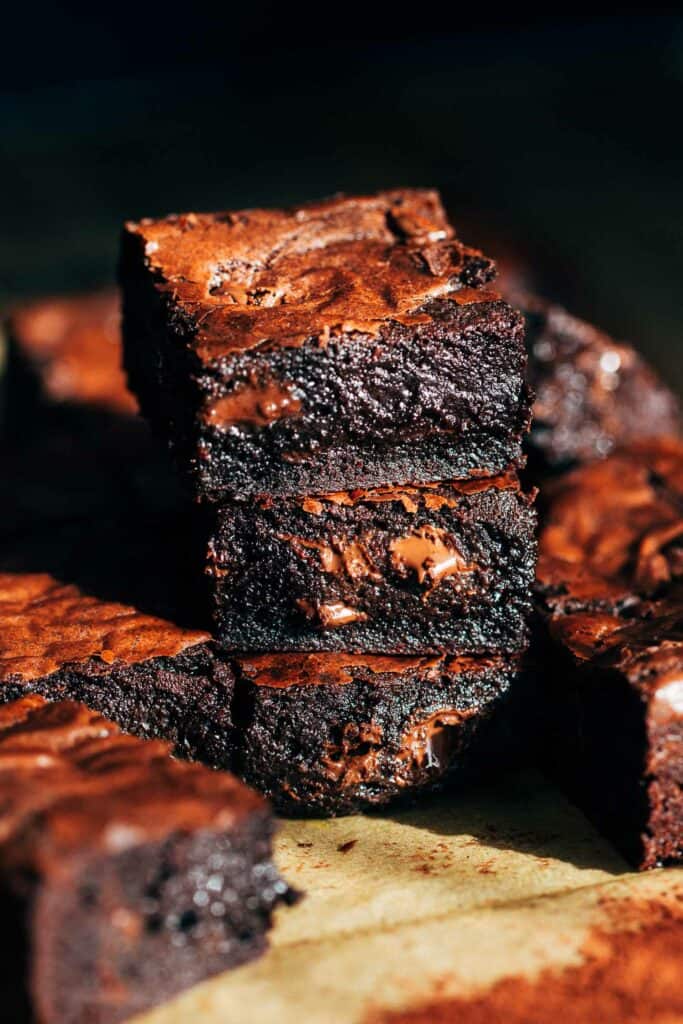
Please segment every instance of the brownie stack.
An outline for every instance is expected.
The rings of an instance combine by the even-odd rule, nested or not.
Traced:
[[[455,775],[475,758],[482,727],[507,697],[525,648],[535,556],[534,512],[517,476],[530,415],[523,319],[489,286],[496,272],[490,259],[458,242],[434,191],[393,191],[366,198],[340,198],[292,210],[173,216],[126,225],[122,255],[125,364],[143,414],[170,446],[195,499],[194,530],[204,534],[216,645],[235,665],[236,764],[241,772],[286,811],[333,813],[382,802]]]

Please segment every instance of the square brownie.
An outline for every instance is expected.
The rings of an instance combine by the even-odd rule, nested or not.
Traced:
[[[313,496],[227,503],[214,510],[214,528],[208,551],[217,641],[224,649],[248,652],[291,651],[334,651],[393,654],[517,652],[525,647],[536,553],[535,513],[513,470],[496,478],[326,493]]]
[[[249,210],[231,213],[181,215],[125,225],[120,273],[123,291],[125,360],[132,388],[153,428],[170,443],[199,496],[219,501],[229,494],[289,495],[499,472],[521,458],[521,441],[528,427],[530,400],[524,378],[526,363],[522,318],[485,285],[496,275],[493,263],[457,240],[435,191],[401,190],[360,198],[340,198],[284,211]]]
[[[113,723],[69,700],[52,704],[34,695],[0,708],[0,879],[5,895],[3,926],[5,959],[13,963],[22,953],[25,963],[15,971],[14,987],[24,973],[34,1016],[44,1024],[116,1024],[216,973],[238,965],[262,953],[273,909],[293,895],[272,864],[271,845],[274,823],[265,801],[229,775],[171,759],[167,744],[124,736]]]
[[[7,406],[0,457],[0,473],[15,480],[15,486],[6,488],[6,509],[0,516],[4,526],[14,509],[17,523],[30,526],[30,520],[57,521],[103,515],[114,504],[136,504],[146,513],[150,508],[175,508],[184,498],[169,458],[164,457],[145,420],[137,414],[137,402],[128,388],[122,365],[119,295],[114,289],[69,297],[40,299],[12,309],[8,321],[10,357],[7,373]]]
[[[568,794],[637,868],[645,869],[683,861],[683,589],[676,596],[632,607],[627,615],[580,611],[551,618],[548,628],[555,648],[555,671],[543,680],[544,697],[549,710],[546,739],[548,763]]]
[[[527,441],[531,472],[540,478],[575,465],[601,459],[620,445],[650,438],[681,433],[681,411],[678,399],[630,344],[616,341],[604,332],[572,315],[562,308],[534,295],[519,293],[510,300],[522,308],[527,322],[528,378],[535,395],[531,431]]]
[[[231,707],[235,680],[229,665],[215,654],[210,634],[143,611],[137,607],[101,597],[45,572],[0,572],[0,701],[10,701],[31,692],[53,701],[67,699],[78,700],[109,717],[129,732],[145,737],[156,737],[171,741],[178,753],[224,767],[231,763],[234,741]],[[127,556],[123,545],[116,549],[119,558]],[[108,541],[114,543],[122,538],[109,536]]]
[[[683,859],[683,524],[683,441],[661,439],[623,447],[601,462],[580,468],[557,480],[547,493],[545,523],[540,535],[537,592],[541,631],[537,652],[540,665],[531,696],[535,712],[540,707],[543,728],[538,730],[545,759],[568,793],[634,864],[644,869]]]
[[[243,778],[272,799],[279,812],[297,815],[324,815],[349,813],[415,795],[459,780],[476,769],[481,735],[495,712],[503,708],[507,694],[520,675],[519,659],[488,657],[401,657],[336,654],[274,654],[236,659],[237,689],[236,715],[240,728],[240,748],[236,763]]]

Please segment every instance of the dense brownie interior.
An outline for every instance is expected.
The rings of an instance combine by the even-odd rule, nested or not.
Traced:
[[[237,659],[237,718],[243,735],[237,761],[243,777],[272,799],[278,811],[292,814],[339,814],[388,803],[457,780],[472,769],[477,760],[477,740],[483,725],[504,703],[508,690],[520,673],[517,659],[428,657],[420,658],[335,654],[281,654]]]
[[[648,868],[683,858],[683,706],[680,680],[683,675],[683,444],[671,438],[623,447],[601,463],[576,470],[558,481],[547,493],[547,511],[539,542],[538,601],[544,632],[535,698],[543,703],[550,725],[544,735],[545,755],[570,795],[637,866]]]
[[[531,432],[527,441],[533,472],[539,476],[577,464],[603,458],[619,445],[654,437],[681,433],[681,413],[679,401],[631,345],[620,342],[561,308],[535,296],[523,293],[511,296],[510,301],[522,307],[527,320],[528,378],[535,395]]]
[[[24,934],[30,990],[37,1017],[48,1024],[78,1024],[85,1019],[102,1024],[114,1024],[215,972],[238,964],[260,952],[274,906],[290,893],[270,862],[272,818],[263,800],[229,775],[173,760],[166,744],[123,736],[114,724],[70,701],[48,703],[33,695],[0,708],[0,789],[2,793],[0,872],[3,886],[15,896],[14,909]],[[5,921],[14,942],[18,931],[16,917]]]
[[[524,647],[535,560],[535,514],[513,471],[499,478],[327,494],[287,500],[264,498],[250,504],[234,503],[217,508],[209,555],[217,639],[225,649],[247,651],[292,650],[341,650],[371,653],[475,653],[517,651]]]

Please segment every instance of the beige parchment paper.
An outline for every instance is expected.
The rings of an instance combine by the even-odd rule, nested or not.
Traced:
[[[653,906],[683,900],[683,869],[662,870],[639,875],[631,872],[617,853],[563,797],[542,777],[524,773],[461,795],[434,796],[409,809],[323,821],[282,821],[276,848],[276,860],[287,880],[307,893],[300,905],[279,911],[268,952],[261,960],[210,980],[138,1019],[136,1024],[361,1024],[387,1011],[416,1006],[431,1000],[480,992],[505,977],[533,977],[544,969],[580,963],[586,938],[597,926],[620,927],[614,908],[631,906],[635,900]]]

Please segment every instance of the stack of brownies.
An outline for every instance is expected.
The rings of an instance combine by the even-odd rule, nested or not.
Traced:
[[[403,190],[354,199],[341,198],[292,210],[173,216],[126,225],[121,265],[125,364],[143,414],[170,446],[196,500],[191,531],[204,537],[216,646],[233,663],[236,676],[233,765],[283,810],[296,813],[333,813],[380,803],[461,773],[476,756],[482,730],[516,682],[527,641],[535,558],[535,514],[517,476],[530,416],[523,319],[488,285],[495,275],[494,263],[456,239],[436,192]]]

